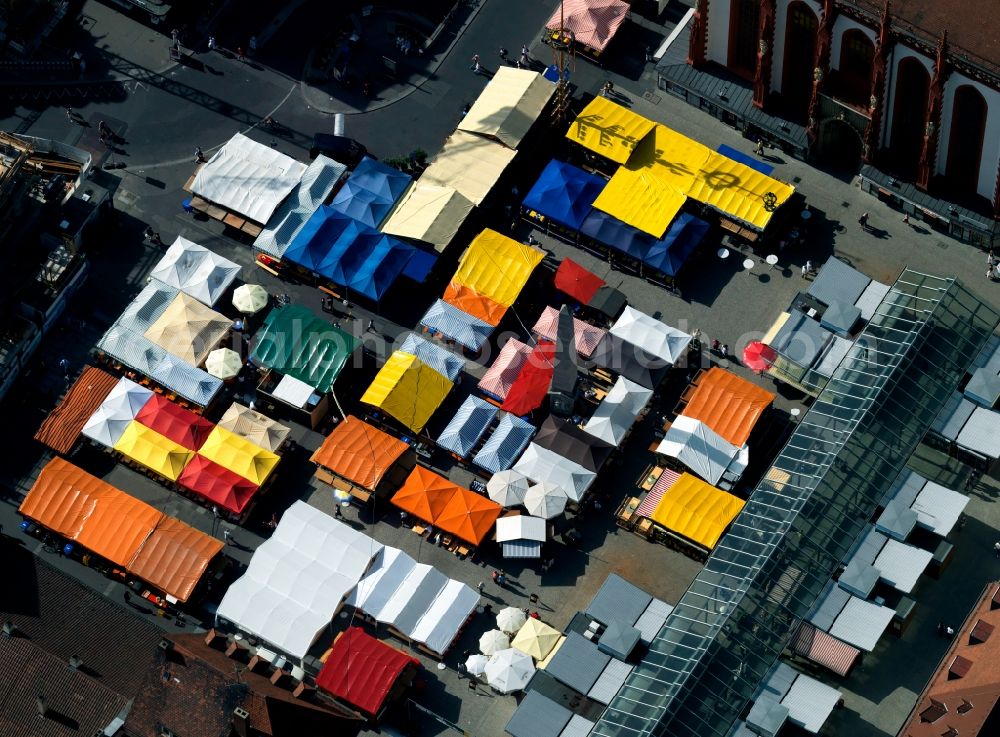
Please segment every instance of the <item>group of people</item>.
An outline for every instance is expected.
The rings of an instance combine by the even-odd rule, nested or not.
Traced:
[[[993,251],[989,250],[987,258],[987,268],[986,277],[991,281],[996,281],[1000,280],[1000,261],[994,255]]]
[[[509,52],[505,47],[501,46],[498,53],[502,64],[511,64],[517,68],[522,69],[530,68],[530,60],[529,49],[525,43],[521,49],[521,53],[519,59],[514,59],[509,56]],[[470,70],[477,74],[483,73],[480,55],[475,53],[471,60]]]

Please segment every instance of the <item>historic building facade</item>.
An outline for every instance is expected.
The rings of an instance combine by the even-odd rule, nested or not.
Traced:
[[[946,229],[979,243],[989,242],[1000,218],[1000,41],[995,18],[974,0],[698,0],[691,24],[687,62],[695,68],[709,71],[718,64],[752,88],[752,105],[756,109],[803,125],[810,158],[857,164],[868,189],[886,199],[907,200],[906,187],[929,197],[912,196],[918,211],[932,195],[960,205],[931,215],[941,218]],[[987,219],[985,239],[960,232],[959,212]],[[948,227],[949,212],[956,227]]]

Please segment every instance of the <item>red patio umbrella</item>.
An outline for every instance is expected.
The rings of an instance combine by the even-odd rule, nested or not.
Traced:
[[[772,366],[776,358],[777,354],[771,347],[766,345],[759,341],[752,341],[748,343],[743,352],[743,364],[756,372],[762,372]]]

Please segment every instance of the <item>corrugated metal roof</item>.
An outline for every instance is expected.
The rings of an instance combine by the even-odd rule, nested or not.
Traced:
[[[921,575],[933,557],[933,553],[889,538],[873,564],[880,572],[880,578],[898,590],[904,593],[910,593]]]
[[[1000,374],[1000,335],[993,334],[990,338],[977,357],[970,370],[974,369],[985,368],[989,372],[995,374]]]
[[[880,578],[880,571],[870,564],[859,560],[852,560],[841,575],[838,581],[840,586],[849,592],[863,598],[867,598]]]
[[[849,593],[832,582],[827,585],[826,593],[821,596],[816,611],[809,617],[809,621],[820,629],[828,631],[851,597]]]
[[[573,712],[536,691],[529,690],[508,722],[505,727],[505,731],[514,737],[559,737],[563,730],[569,722]]]
[[[654,598],[646,609],[633,626],[640,631],[640,640],[645,644],[651,642],[657,635],[665,622],[666,618],[673,609],[671,605],[658,599]]]
[[[960,446],[994,459],[1000,458],[1000,413],[993,410],[981,407],[976,407],[958,434],[956,441]]]
[[[841,697],[840,692],[808,676],[799,674],[781,703],[789,709],[788,717],[791,722],[814,734],[819,732]]]
[[[827,305],[832,305],[838,301],[852,306],[861,296],[871,281],[870,277],[855,269],[836,257],[830,257],[820,268],[818,275],[809,287],[808,294]]]
[[[558,737],[588,737],[595,723],[578,714],[573,714],[569,722]]]
[[[950,440],[955,440],[971,415],[976,408],[975,404],[956,391],[948,400],[931,426],[931,430]]]
[[[903,470],[883,497],[879,505],[885,507],[889,501],[894,499],[902,501],[906,506],[910,506],[926,482],[926,478],[907,468]]]
[[[857,561],[861,563],[874,564],[875,560],[884,547],[888,537],[875,529],[873,525],[868,525],[852,555],[850,556],[849,561]]]
[[[895,498],[887,504],[875,523],[876,529],[896,540],[903,541],[909,536],[917,522],[917,514],[907,504]]]
[[[757,698],[746,717],[747,724],[752,725],[750,730],[751,734],[767,737],[774,737],[780,731],[788,717],[788,708],[781,705],[770,693]]]
[[[585,612],[587,616],[606,625],[616,620],[623,621],[630,625],[634,624],[646,610],[654,598],[617,574],[611,573],[606,579],[591,601]]]
[[[535,431],[534,426],[522,419],[505,413],[501,418],[495,430],[473,458],[473,464],[493,473],[509,469],[520,456],[529,443]]]
[[[762,685],[762,693],[767,694],[775,698],[779,702],[788,692],[795,680],[797,673],[790,665],[780,661]]]
[[[546,667],[546,671],[553,677],[582,694],[588,693],[611,660],[610,656],[600,652],[595,645],[576,632],[570,632],[565,641]]]
[[[118,382],[118,378],[98,368],[86,366],[81,374],[60,403],[48,416],[35,434],[35,439],[59,453],[68,453],[76,442],[84,426]]]
[[[849,599],[833,624],[828,630],[829,634],[868,652],[872,651],[895,614],[893,609],[870,602],[848,595]]]
[[[634,666],[617,659],[612,659],[587,694],[588,697],[607,706],[624,683]]]
[[[866,321],[870,320],[874,314],[878,306],[890,290],[889,286],[878,281],[872,280],[854,303],[861,311],[861,318]]]
[[[917,516],[917,523],[943,537],[948,535],[958,520],[970,500],[966,495],[932,482],[926,482],[925,486],[917,495],[911,504],[911,508]]]

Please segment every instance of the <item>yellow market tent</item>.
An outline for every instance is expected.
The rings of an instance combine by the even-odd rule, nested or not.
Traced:
[[[386,412],[412,431],[419,433],[452,389],[452,384],[449,379],[421,361],[415,355],[399,351],[392,354],[361,398],[361,402],[371,405]]]
[[[638,144],[653,130],[655,123],[603,97],[595,97],[577,117],[571,125],[566,137],[586,148],[607,158],[616,163],[623,164],[627,161]]]
[[[380,229],[386,234],[410,238],[432,244],[440,252],[451,242],[460,227],[474,208],[473,202],[451,187],[432,186],[418,181],[409,188]]]
[[[197,300],[181,292],[173,300],[164,312],[146,331],[145,337],[173,355],[196,366],[203,364],[210,352],[217,347],[232,326],[232,321],[221,314],[207,307]]]
[[[705,482],[689,473],[683,473],[675,483],[666,490],[651,516],[653,521],[709,550],[714,548],[722,534],[744,506],[744,501]]]
[[[543,660],[552,650],[562,636],[559,631],[538,619],[528,618],[524,625],[520,628],[511,643],[512,647],[531,656],[537,660]]]
[[[662,182],[672,187],[682,194],[687,194],[695,178],[709,160],[713,153],[708,147],[663,125],[657,125],[652,134],[643,141],[623,168],[636,172],[647,171]]]
[[[689,197],[713,207],[726,215],[747,223],[759,229],[766,228],[774,211],[790,198],[795,188],[720,154],[712,153],[694,178],[687,191]]]
[[[545,257],[541,251],[521,243],[490,229],[484,229],[472,242],[460,262],[450,283],[456,287],[463,286],[507,308],[514,303],[535,268]]]
[[[198,454],[259,486],[265,482],[280,460],[279,456],[222,427],[216,426],[208,436],[198,451]]]
[[[621,167],[604,188],[594,203],[594,207],[635,228],[658,238],[662,237],[670,223],[678,213],[686,200],[685,196],[646,169],[634,171]]]
[[[445,187],[451,187],[477,205],[482,203],[516,155],[516,151],[489,139],[461,131],[455,131],[446,141],[444,147],[420,177],[421,183]]]
[[[149,428],[133,420],[113,447],[121,454],[172,481],[176,481],[195,453]]]
[[[545,79],[537,72],[502,66],[496,72],[476,101],[457,126],[458,130],[494,138],[512,149],[516,149],[534,122],[539,116],[555,92],[556,87]]]

